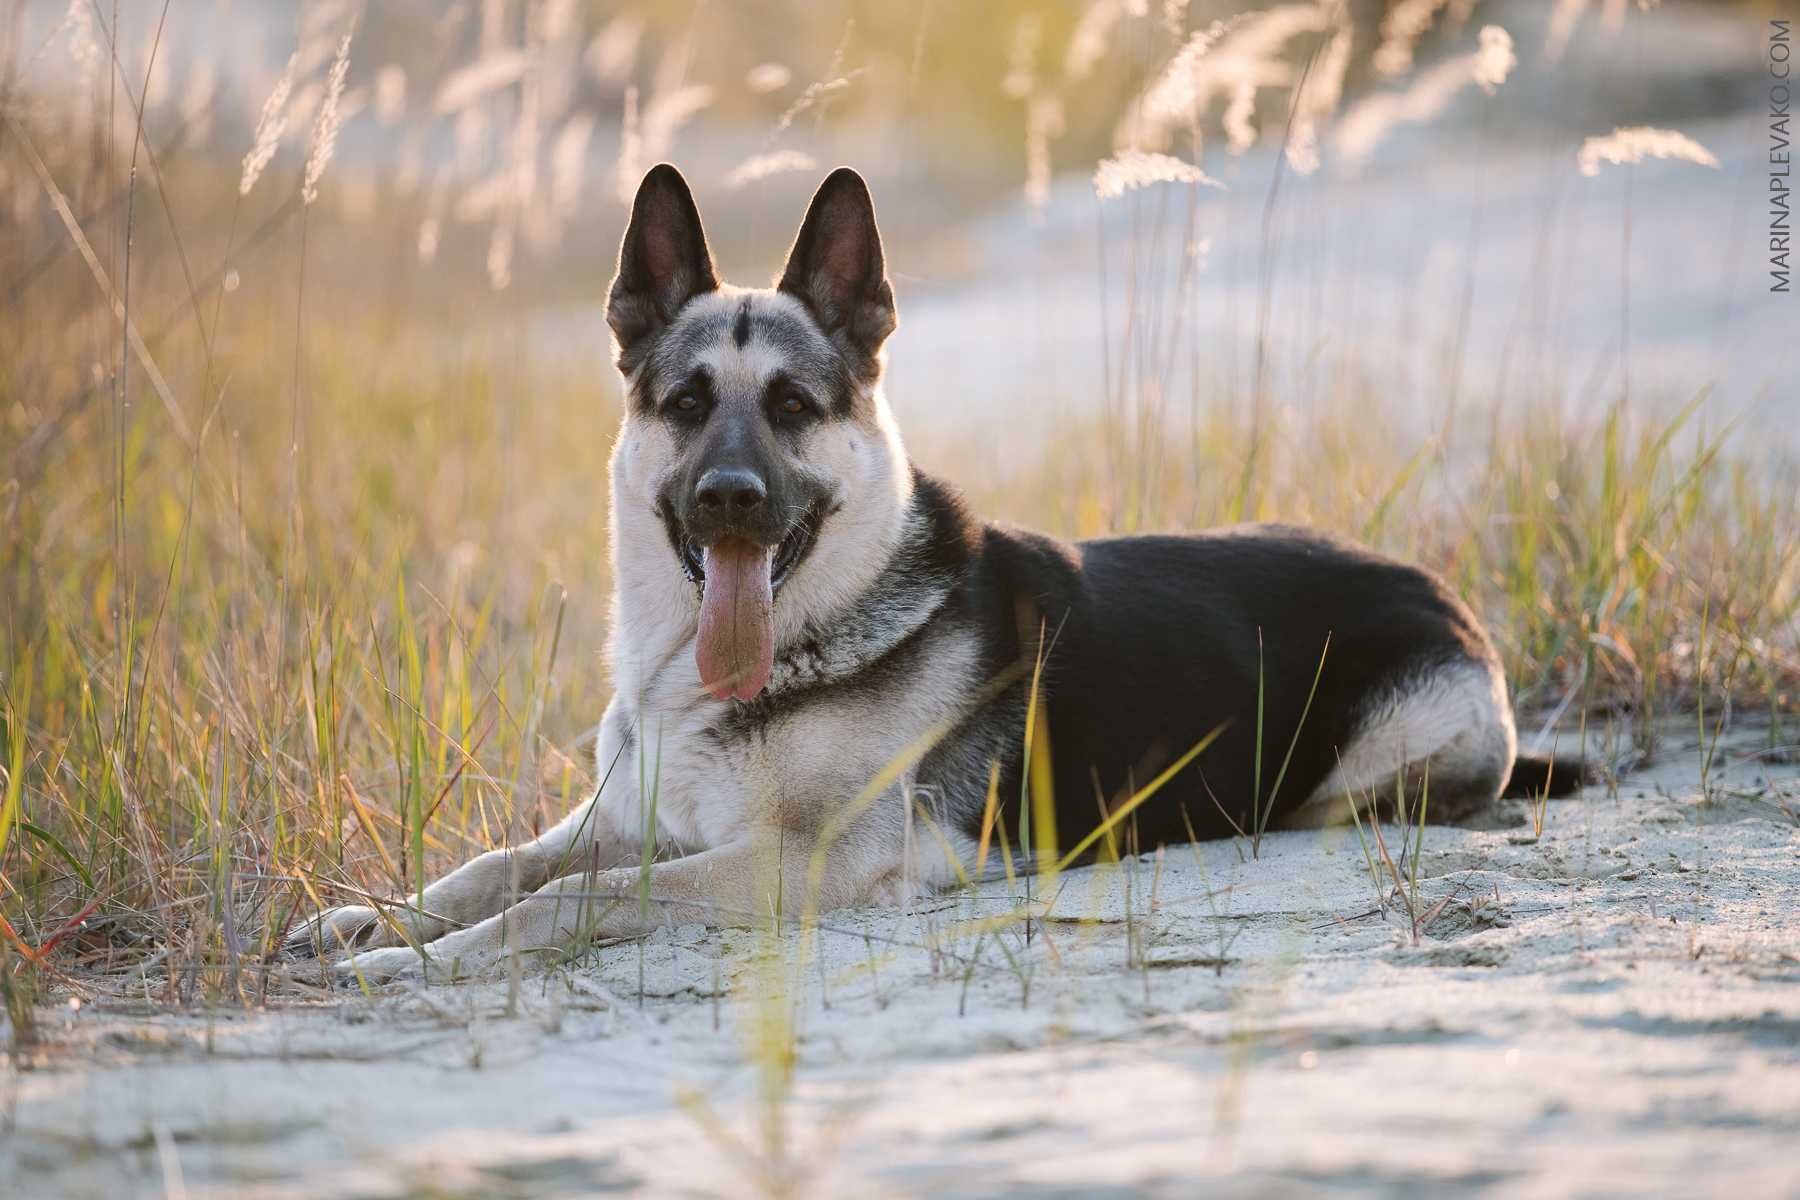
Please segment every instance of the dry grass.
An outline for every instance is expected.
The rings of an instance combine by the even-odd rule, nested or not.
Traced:
[[[481,850],[530,836],[591,791],[587,736],[607,700],[600,654],[607,600],[604,456],[618,415],[610,372],[548,368],[521,353],[522,329],[478,298],[461,320],[424,319],[432,298],[331,268],[332,242],[285,198],[239,214],[236,166],[187,165],[189,190],[233,198],[203,211],[169,205],[170,249],[120,299],[144,345],[121,373],[122,332],[97,277],[131,261],[128,227],[106,200],[126,183],[108,156],[51,159],[99,247],[87,269],[70,255],[26,278],[49,244],[6,266],[12,306],[0,334],[0,975],[16,1027],[46,989],[184,1003],[257,1002],[303,985],[269,968],[269,949],[299,914],[335,898],[402,893]],[[1405,437],[1403,415],[1347,382],[1300,420],[1274,396],[1215,395],[1191,417],[1157,402],[1041,435],[1050,449],[1037,467],[1001,478],[944,430],[914,437],[923,459],[961,481],[984,510],[1071,535],[1197,527],[1240,517],[1280,518],[1336,528],[1444,571],[1493,626],[1523,706],[1614,722],[1649,753],[1659,715],[1723,702],[1767,712],[1774,746],[1796,682],[1796,491],[1793,471],[1727,438],[1702,396],[1675,418],[1647,418],[1616,397],[1596,397],[1578,422],[1561,396],[1529,397],[1487,413],[1467,406],[1434,438]],[[662,69],[634,129],[639,144],[668,140],[705,100]],[[783,105],[780,130],[852,77],[837,61]],[[141,364],[153,360],[174,386],[169,411],[153,401]],[[776,146],[744,161],[746,181],[800,153]],[[257,149],[250,160],[266,188],[300,186]],[[493,225],[494,242],[531,222],[518,196]],[[184,165],[171,158],[133,182],[146,195]],[[19,122],[6,149],[9,165],[42,127]],[[1030,168],[1041,185],[1049,168],[1038,145]],[[254,261],[257,285],[234,289]],[[1080,36],[1105,40],[1096,17]]]
[[[592,783],[583,740],[606,700],[598,651],[606,616],[603,456],[617,412],[609,386],[596,378],[550,379],[503,365],[504,348],[431,367],[431,336],[378,338],[315,301],[295,386],[286,322],[221,334],[213,370],[228,381],[194,455],[150,414],[125,416],[96,404],[49,448],[40,483],[14,493],[4,548],[7,934],[13,956],[63,935],[41,967],[85,988],[129,979],[147,954],[164,956],[154,989],[166,1000],[260,996],[258,962],[296,911],[349,886],[389,894],[558,818]],[[1578,684],[1588,712],[1621,711],[1636,729],[1734,678],[1737,702],[1785,713],[1793,683],[1793,491],[1718,452],[1711,440],[1684,426],[1632,432],[1621,415],[1584,430],[1534,411],[1525,429],[1492,423],[1466,472],[1437,453],[1384,439],[1365,407],[1348,404],[1322,426],[1283,432],[1260,455],[1253,514],[1325,524],[1421,559],[1450,575],[1492,623],[1526,704],[1546,707]],[[1197,527],[1231,515],[1249,434],[1224,413],[1173,454],[1153,424],[1131,439],[1070,429],[1041,470],[1006,482],[972,478],[978,502],[1068,534]],[[123,495],[107,452],[123,445]],[[14,411],[41,407],[8,387]],[[288,416],[305,428],[292,453]]]

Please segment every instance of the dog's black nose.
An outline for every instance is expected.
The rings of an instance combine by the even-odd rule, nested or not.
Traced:
[[[695,498],[700,507],[713,515],[742,517],[758,513],[766,502],[767,492],[764,482],[755,472],[742,468],[715,467],[705,471],[696,488]]]

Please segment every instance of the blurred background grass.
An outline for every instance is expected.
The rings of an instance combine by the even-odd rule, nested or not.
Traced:
[[[1233,5],[1154,2],[681,6],[490,0],[482,4],[10,3],[0,8],[0,741],[0,972],[15,1010],[43,983],[182,999],[264,996],[270,938],[318,898],[394,891],[555,820],[594,785],[587,736],[607,701],[605,463],[619,408],[599,306],[637,171],[669,156],[693,179],[722,269],[746,283],[772,274],[822,170],[846,160],[872,177],[902,311],[890,392],[917,458],[956,481],[985,513],[1075,536],[1276,518],[1335,527],[1444,571],[1494,626],[1532,738],[1545,718],[1581,716],[1612,733],[1618,756],[1650,754],[1671,713],[1767,722],[1769,752],[1783,752],[1797,664],[1792,356],[1760,273],[1757,94],[1764,5],[1293,3],[1213,32],[1222,74],[1155,150],[1220,182],[1149,183],[1102,202],[1091,184],[1097,163],[1136,144],[1147,95]],[[1393,124],[1372,156],[1334,140],[1358,106],[1419,91],[1472,54],[1486,26],[1508,29],[1517,64],[1492,93],[1465,80],[1423,122]],[[1582,138],[1641,123],[1692,132],[1723,164],[1648,163],[1584,181],[1573,165]],[[1322,166],[1287,154],[1307,81],[1329,74],[1341,94],[1318,109]],[[267,100],[287,80],[284,129],[261,173],[245,170]],[[336,105],[342,129],[324,160],[319,114]],[[1229,55],[1279,19],[1294,31]],[[314,202],[301,198],[309,158],[322,173]]]

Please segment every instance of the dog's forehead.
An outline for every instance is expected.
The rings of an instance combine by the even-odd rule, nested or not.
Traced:
[[[699,366],[707,367],[716,389],[723,393],[760,391],[778,372],[794,378],[829,378],[835,374],[836,356],[832,345],[800,301],[777,291],[724,288],[693,299],[680,313],[655,353],[658,373],[666,378],[682,378]]]

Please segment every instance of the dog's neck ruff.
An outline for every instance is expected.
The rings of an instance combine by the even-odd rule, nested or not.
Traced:
[[[911,495],[898,543],[880,573],[848,609],[806,622],[799,635],[778,650],[772,673],[763,694],[754,703],[850,678],[875,664],[922,629],[944,605],[959,581],[932,549],[936,532],[933,516],[916,491]]]

